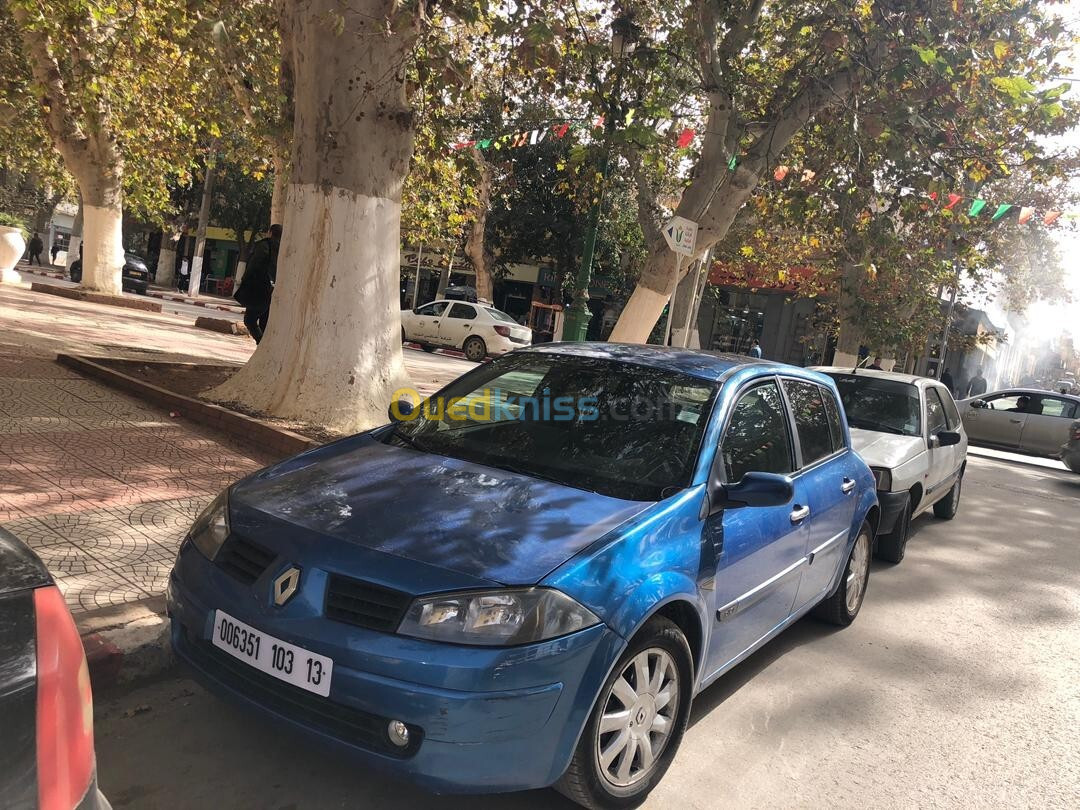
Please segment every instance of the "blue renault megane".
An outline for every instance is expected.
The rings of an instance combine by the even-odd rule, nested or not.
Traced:
[[[312,450],[250,476],[221,494],[197,519],[181,547],[167,590],[174,649],[214,689],[439,792],[511,791],[552,785],[588,808],[636,806],[657,783],[678,751],[693,696],[807,612],[843,626],[855,619],[864,598],[878,507],[872,473],[852,449],[832,379],[812,371],[736,356],[615,344],[550,344],[512,353],[469,372],[417,407],[410,398],[393,404],[391,424]]]

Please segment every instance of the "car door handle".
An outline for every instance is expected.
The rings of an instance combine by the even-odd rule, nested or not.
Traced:
[[[1010,422],[1016,424],[1022,423],[1023,421],[1022,419],[1016,418],[1010,418]]]
[[[798,523],[802,521],[810,515],[810,509],[807,505],[801,507],[797,506],[790,514],[790,519],[792,523]]]
[[[848,478],[844,478],[841,488],[842,492],[846,494],[852,492],[856,486],[856,482],[853,480]]]

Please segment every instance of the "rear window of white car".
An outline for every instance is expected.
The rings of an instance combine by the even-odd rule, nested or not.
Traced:
[[[515,320],[509,315],[503,312],[493,308],[489,308],[485,307],[484,310],[496,320],[517,325],[517,321]]]

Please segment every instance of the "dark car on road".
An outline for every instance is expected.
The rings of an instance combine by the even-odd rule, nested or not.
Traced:
[[[0,804],[3,808],[53,810],[106,810],[111,806],[97,788],[90,681],[81,639],[60,591],[39,558],[11,533],[0,528]]]
[[[144,259],[136,254],[125,251],[125,263],[122,269],[122,289],[131,290],[139,294],[146,294],[150,282],[154,280],[154,273],[149,270]],[[71,265],[69,271],[71,280],[76,283],[81,282],[82,274],[82,256]]]

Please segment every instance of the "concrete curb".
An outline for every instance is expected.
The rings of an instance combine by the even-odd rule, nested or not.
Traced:
[[[159,596],[132,603],[107,608],[75,616],[76,624],[82,638],[92,685],[95,691],[100,692],[137,680],[153,677],[169,668],[174,662],[169,633],[170,622],[165,615],[165,599]]]
[[[249,336],[250,334],[246,326],[243,322],[233,321],[228,319],[216,318],[205,316],[198,316],[194,323],[195,327],[232,335]]]
[[[147,295],[176,303],[181,303],[211,309],[239,314],[244,312],[244,307],[214,303],[178,294],[173,294],[152,290],[147,291]]]
[[[319,446],[319,442],[302,435],[218,405],[191,398],[145,382],[95,362],[90,358],[64,354],[58,354],[57,362],[119,390],[180,415],[194,422],[214,428],[233,438],[264,450],[288,456]]]
[[[134,298],[84,291],[78,288],[62,287],[32,281],[30,287],[31,291],[53,295],[70,299],[158,313],[162,312],[162,306],[160,302],[146,300],[142,298]]]

